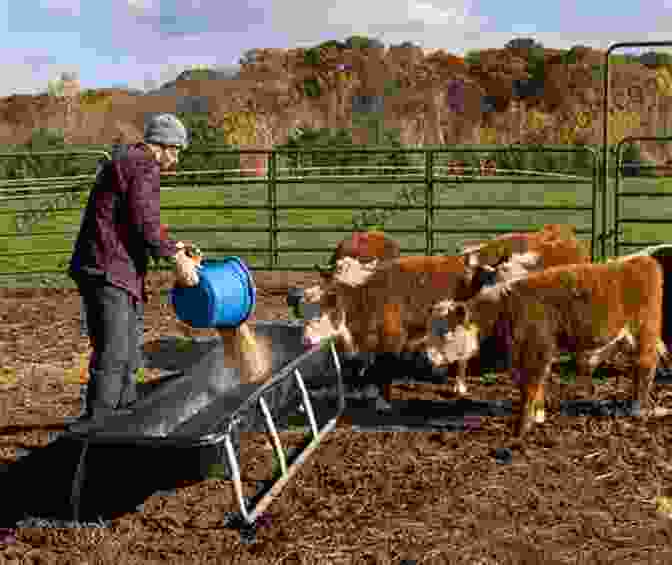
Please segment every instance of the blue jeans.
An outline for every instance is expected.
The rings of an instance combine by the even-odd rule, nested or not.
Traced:
[[[136,300],[125,290],[110,284],[101,277],[82,275],[76,282],[81,296],[86,327],[93,349],[89,365],[89,382],[86,395],[86,414],[95,416],[97,412],[107,412],[129,406],[137,400],[136,385],[136,370],[142,366],[143,302]]]

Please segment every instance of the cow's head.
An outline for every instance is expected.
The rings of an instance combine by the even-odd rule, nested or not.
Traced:
[[[378,259],[363,263],[351,257],[346,257],[337,261],[332,276],[331,281],[335,287],[340,286],[348,287],[352,288],[364,285],[373,275],[376,271],[379,261]]]
[[[464,257],[465,266],[474,269],[478,267],[488,267],[495,268],[502,263],[509,260],[513,253],[517,252],[522,244],[518,240],[508,239],[496,239],[481,241],[465,241],[459,253]]]
[[[496,270],[496,283],[513,281],[524,277],[533,272],[539,271],[543,269],[543,259],[538,253],[531,252],[520,254],[515,254],[507,261],[499,265]]]
[[[363,285],[374,274],[378,261],[376,260],[363,264],[351,257],[346,257],[337,261],[335,267],[324,274],[320,285],[308,288],[304,292],[304,332],[303,343],[306,348],[316,347],[326,339],[334,339],[336,347],[339,352],[356,353],[353,343],[351,331],[346,324],[348,305],[348,290]]]
[[[454,362],[467,360],[478,354],[479,346],[478,328],[470,322],[469,307],[467,302],[459,302],[451,299],[440,302],[433,306],[429,320],[429,336],[427,343],[426,352],[431,363],[435,367],[442,367]]]
[[[428,320],[428,330],[427,354],[432,364],[437,367],[461,360],[467,360],[477,355],[480,349],[480,340],[491,336],[495,333],[496,325],[505,311],[505,303],[502,299],[512,293],[509,283],[499,283],[493,286],[484,288],[475,296],[467,301],[444,300],[433,305]]]
[[[333,285],[324,285],[306,289],[304,307],[303,345],[308,349],[319,346],[325,340],[334,339],[336,348],[340,353],[355,353],[349,331],[346,325],[346,311],[344,307],[344,299]]]

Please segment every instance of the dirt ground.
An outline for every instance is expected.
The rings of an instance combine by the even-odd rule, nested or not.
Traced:
[[[672,435],[669,416],[643,422],[633,418],[564,417],[552,412],[523,443],[511,439],[511,418],[485,418],[467,432],[354,432],[343,421],[269,508],[268,522],[258,530],[256,546],[241,545],[239,533],[222,527],[223,513],[237,509],[231,483],[214,478],[178,489],[174,495],[155,494],[137,511],[113,520],[110,528],[19,528],[0,548],[0,565],[25,563],[94,564],[168,563],[358,564],[447,563],[479,565],[528,564],[609,564],[672,563],[672,519],[656,508],[656,501],[672,496]],[[47,444],[47,429],[79,411],[80,366],[86,362],[88,342],[79,336],[79,295],[74,291],[1,290],[0,354],[4,364],[0,379],[0,463],[13,463],[19,449]],[[258,288],[257,319],[286,319],[285,295],[289,285],[309,285],[318,279],[311,273],[254,272]],[[162,303],[157,290],[170,288],[170,273],[152,276],[152,293],[145,315],[146,342],[164,335],[183,335],[171,309]],[[472,377],[469,394],[475,399],[512,399],[514,414],[519,396],[504,378],[489,387]],[[395,386],[395,397],[439,399],[449,396],[449,387],[436,385]],[[263,437],[242,446],[245,461],[270,461]],[[616,392],[612,380],[597,388],[598,398],[629,397],[630,380],[626,378],[623,390]],[[494,456],[496,448],[511,448],[512,461],[501,464]],[[670,406],[669,391],[659,386],[658,402]]]

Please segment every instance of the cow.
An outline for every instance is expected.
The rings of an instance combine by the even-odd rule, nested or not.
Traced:
[[[612,357],[616,351],[626,350],[634,360],[634,398],[640,401],[642,415],[646,416],[658,357],[662,320],[663,270],[656,260],[647,256],[639,256],[603,264],[587,263],[552,267],[517,280],[500,283],[484,289],[466,302],[451,298],[438,302],[432,310],[429,321],[430,336],[426,346],[427,356],[434,367],[466,359],[478,353],[479,338],[493,334],[503,322],[508,328],[507,340],[511,348],[513,369],[511,373],[520,388],[521,406],[515,431],[518,436],[524,435],[533,425],[544,420],[544,385],[550,374],[551,364],[562,349],[577,353],[577,382],[592,391],[592,371],[602,362]]]
[[[581,241],[577,239],[574,226],[555,224],[546,224],[541,231],[530,233],[512,233],[501,235],[494,239],[483,241],[469,241],[464,243],[461,254],[465,256],[468,264],[473,267],[488,265],[497,268],[497,281],[502,282],[523,276],[528,273],[559,265],[587,263],[591,261],[590,254]]]
[[[465,265],[463,256],[406,256],[391,260],[363,264],[351,258],[339,259],[331,282],[324,290],[320,303],[320,318],[305,321],[304,338],[307,347],[314,347],[327,337],[334,338],[336,349],[348,355],[367,353],[381,354],[390,364],[390,372],[398,366],[398,356],[403,352],[421,352],[427,337],[427,320],[432,304],[448,295],[463,301],[475,295],[486,284],[490,268],[471,269]],[[458,377],[455,389],[458,394],[466,394],[466,366],[458,366]],[[392,376],[382,387],[384,401],[389,405]]]
[[[586,263],[590,262],[590,256],[583,243],[576,238],[575,228],[569,225],[547,224],[539,232],[502,234],[493,240],[465,242],[462,252],[471,267],[488,266],[495,267],[495,282],[511,281],[552,266]],[[484,340],[479,349],[476,371],[491,370],[503,371],[510,368],[510,352],[506,347],[502,348],[503,342],[492,337]]]

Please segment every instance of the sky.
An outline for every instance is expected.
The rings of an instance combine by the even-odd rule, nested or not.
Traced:
[[[411,41],[427,49],[444,49],[459,56],[473,49],[500,48],[513,37],[532,37],[549,48],[568,48],[577,44],[603,49],[616,42],[672,41],[672,0],[565,0],[561,2],[530,0],[253,0],[0,0],[0,97],[15,94],[35,94],[46,91],[49,81],[60,78],[62,72],[77,72],[82,88],[128,87],[147,91],[173,79],[183,70],[200,65],[214,68],[236,64],[247,49],[308,47],[330,39],[342,40],[353,35],[376,37],[386,45]]]

